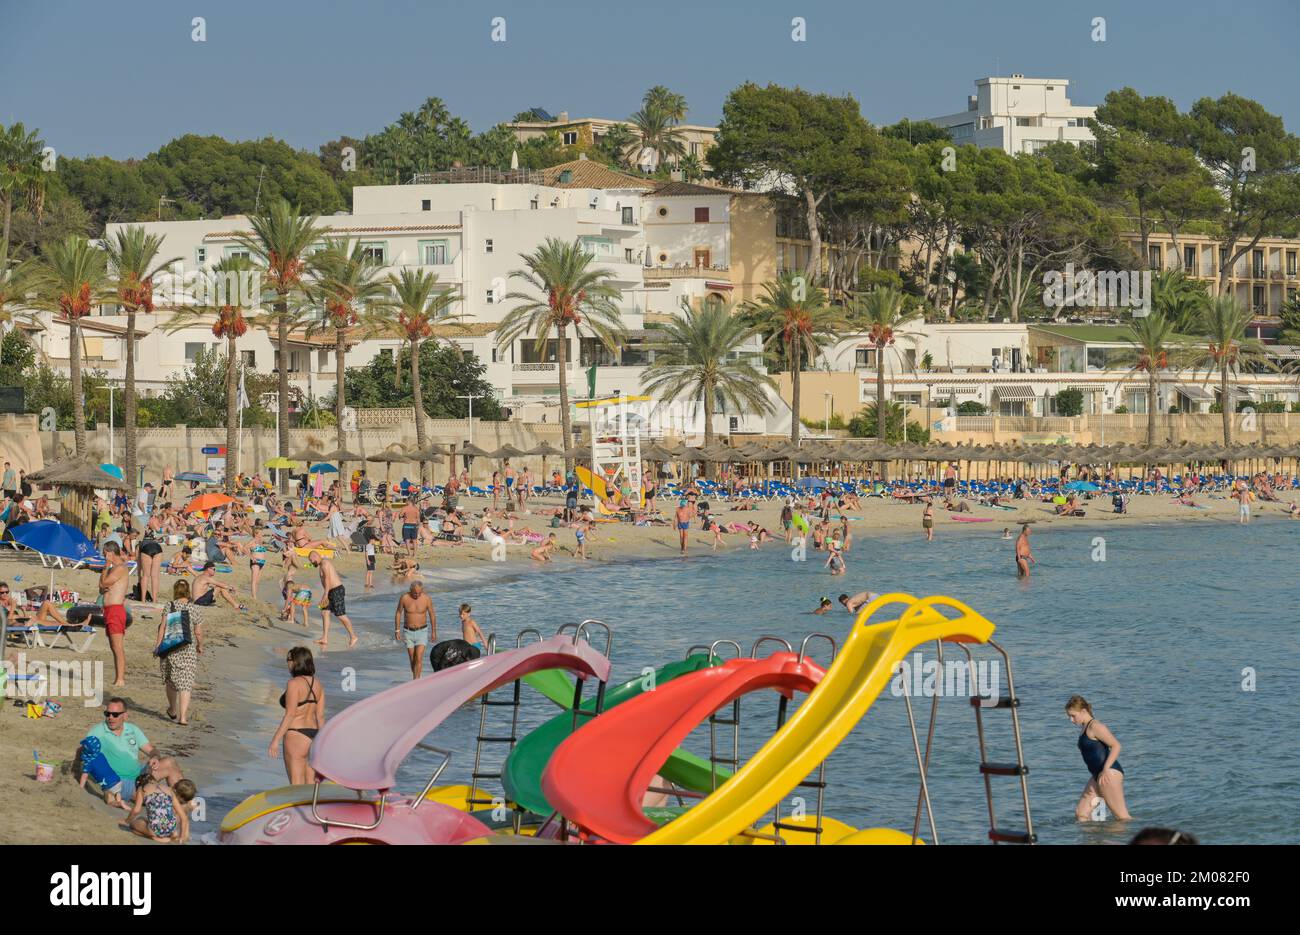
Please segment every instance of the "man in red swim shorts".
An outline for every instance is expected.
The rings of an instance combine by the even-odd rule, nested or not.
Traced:
[[[125,686],[125,663],[124,641],[126,629],[126,612],[125,603],[127,587],[129,583],[129,570],[117,542],[109,541],[101,548],[105,558],[105,567],[100,576],[99,590],[102,596],[104,621],[114,661],[115,677],[113,687]]]

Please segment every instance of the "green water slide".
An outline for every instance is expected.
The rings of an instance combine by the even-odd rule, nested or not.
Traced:
[[[507,798],[531,813],[546,816],[554,812],[541,790],[541,776],[555,749],[573,732],[573,713],[569,709],[520,739],[505,764],[502,781]],[[654,672],[653,680],[640,676],[617,687],[607,688],[604,706],[607,710],[643,693],[647,688],[708,667],[711,663],[707,654],[694,654],[681,661],[670,663]],[[708,760],[680,749],[673,753],[660,770],[660,775],[671,782],[691,791],[708,792],[712,787],[712,766]],[[567,708],[573,704],[574,682],[559,669],[525,675],[524,681],[553,701]],[[583,710],[594,710],[595,698],[589,698],[582,703]],[[718,774],[719,781],[729,776],[729,772],[720,768]]]

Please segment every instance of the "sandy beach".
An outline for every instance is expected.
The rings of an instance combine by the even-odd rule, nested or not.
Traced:
[[[279,621],[279,559],[272,555],[261,583],[261,601],[250,600],[248,562],[235,560],[233,571],[219,577],[237,588],[248,609],[244,614],[227,607],[204,608],[203,626],[206,649],[200,661],[189,726],[183,728],[168,718],[158,662],[152,655],[160,615],[157,607],[131,604],[135,620],[127,634],[127,688],[111,690],[112,662],[106,637],[98,632],[87,653],[10,644],[4,654],[11,660],[22,652],[28,662],[85,661],[102,666],[103,699],[118,693],[130,704],[130,718],[159,750],[177,756],[182,770],[203,792],[205,779],[238,769],[248,749],[236,741],[249,722],[248,711],[273,706],[281,684],[264,683],[263,667],[271,649],[311,643],[319,637],[320,612],[313,610],[311,631]],[[85,705],[82,698],[55,696],[64,706],[55,718],[27,719],[11,698],[6,699],[0,733],[0,779],[10,791],[0,806],[0,843],[145,843],[117,826],[124,814],[79,788],[73,765],[78,743],[91,727],[102,722],[102,705]],[[988,522],[956,522],[936,504],[936,537],[991,533],[1026,522],[1034,523],[1036,535],[1050,536],[1054,529],[1087,525],[1236,523],[1237,504],[1225,498],[1197,495],[1203,509],[1180,505],[1167,496],[1134,496],[1128,515],[1113,514],[1108,496],[1085,502],[1086,518],[1055,517],[1050,504],[1017,500],[1013,511],[972,504],[968,516]],[[676,557],[678,536],[670,526],[639,527],[613,521],[595,526],[587,547],[592,563]],[[921,535],[922,506],[866,497],[851,526],[856,542],[874,536]],[[456,545],[422,546],[417,556],[426,585],[439,592],[439,569],[487,566],[492,560],[486,542],[468,542]],[[30,552],[23,557],[5,550],[0,558],[0,578],[16,590],[49,583],[50,574]],[[782,548],[778,504],[772,501],[753,511],[728,512],[727,504],[714,504],[721,523],[755,521],[778,537],[764,549]],[[339,551],[334,558],[352,599],[363,594],[364,555]],[[532,513],[517,515],[516,528],[549,534],[551,513],[560,501],[548,499],[530,503]],[[54,584],[94,598],[97,578],[95,572],[57,570]],[[1279,503],[1255,503],[1253,522],[1288,521],[1284,513],[1294,493]],[[554,529],[563,551],[555,558],[557,568],[574,565],[572,529]],[[51,783],[35,782],[33,752],[60,765]],[[528,545],[510,544],[505,567],[531,564]],[[696,553],[711,550],[714,538],[694,525],[689,548]],[[390,557],[379,556],[376,584],[391,587]],[[335,623],[327,652],[346,653],[346,635]],[[724,538],[726,550],[749,549],[748,536],[734,533]],[[296,580],[320,593],[315,570],[298,570]],[[484,500],[461,498],[466,515],[483,510]],[[213,829],[222,816],[208,814],[206,828]],[[309,527],[315,537],[324,538],[323,524]],[[854,588],[852,567],[843,589]],[[164,594],[174,579],[164,574]]]

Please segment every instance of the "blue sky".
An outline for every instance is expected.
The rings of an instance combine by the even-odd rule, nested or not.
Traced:
[[[323,0],[125,0],[119,3],[0,0],[0,124],[23,120],[63,155],[144,156],[178,134],[193,132],[243,139],[273,135],[307,150],[345,133],[356,137],[378,129],[435,95],[479,131],[534,105],[576,116],[624,117],[636,108],[645,89],[660,82],[688,97],[690,123],[716,123],[727,92],[742,81],[772,82],[856,96],[867,118],[877,123],[959,111],[978,77],[1012,73],[1069,79],[1074,102],[1096,105],[1109,89],[1130,85],[1143,93],[1169,96],[1184,109],[1196,99],[1232,91],[1256,99],[1300,133],[1300,67],[1291,44],[1300,33],[1300,2],[1279,0],[1158,3],[1078,2],[821,2],[817,0],[646,2],[376,0],[366,3]],[[806,19],[807,42],[791,42],[791,19]],[[493,16],[506,19],[506,42],[490,41]],[[206,42],[191,41],[192,18],[206,18]],[[1106,19],[1106,42],[1091,41],[1092,19]]]

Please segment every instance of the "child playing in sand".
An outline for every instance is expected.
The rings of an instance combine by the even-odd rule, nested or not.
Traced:
[[[530,556],[533,560],[545,563],[553,561],[551,554],[557,547],[556,533],[550,533],[545,541],[535,549],[531,550]]]
[[[190,546],[186,545],[170,559],[167,568],[168,572],[173,575],[187,575],[191,573],[191,561],[192,551]]]
[[[192,781],[181,779],[172,784],[167,779],[168,768],[163,760],[155,758],[150,761],[146,771],[137,785],[134,802],[125,823],[129,831],[159,843],[182,843],[189,838],[190,805],[198,791]]]
[[[575,558],[582,560],[587,560],[586,548],[587,536],[590,531],[590,524],[579,520],[574,524],[576,540],[576,546],[574,554]]]
[[[392,570],[395,583],[402,581],[409,582],[421,577],[418,573],[420,569],[420,565],[406,556],[394,555]]]
[[[294,575],[292,571],[287,571],[283,577],[281,591],[284,602],[281,613],[281,619],[290,622],[295,620],[298,608],[302,608],[303,616],[303,627],[310,627],[310,608],[312,601],[312,592],[310,588],[299,588],[294,581]]]
[[[121,798],[122,780],[112,768],[103,752],[99,738],[90,735],[81,742],[81,756],[82,772],[79,785],[84,791],[88,779],[93,780],[100,788],[105,803],[126,810],[130,808]]]

